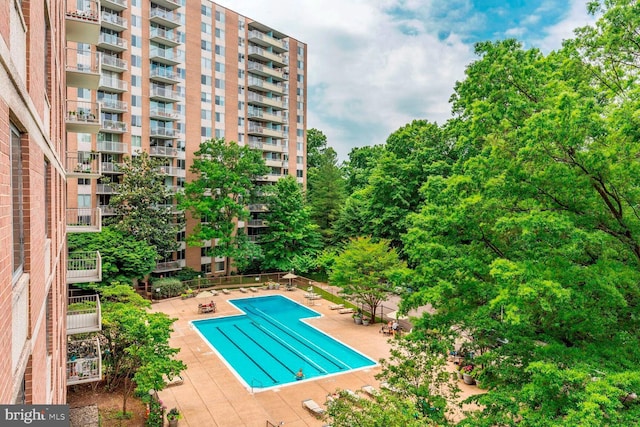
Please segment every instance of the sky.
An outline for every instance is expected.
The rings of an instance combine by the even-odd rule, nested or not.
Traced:
[[[516,37],[527,47],[536,47],[547,53],[560,47],[563,39],[573,37],[573,29],[593,22],[593,18],[586,13],[586,0],[216,0],[218,4],[271,27],[307,44],[307,129],[315,128],[326,134],[328,145],[336,150],[341,161],[347,159],[351,148],[384,143],[392,132],[416,119],[423,119],[442,124],[451,116],[449,101],[455,82],[464,79],[465,67],[477,58],[473,52],[475,42]]]

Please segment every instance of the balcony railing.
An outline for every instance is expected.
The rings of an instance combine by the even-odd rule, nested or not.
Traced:
[[[127,91],[128,87],[128,83],[126,81],[110,77],[101,76],[99,85],[101,89],[104,89],[118,92],[122,92]]]
[[[126,39],[110,34],[104,33],[100,33],[99,42],[97,42],[101,45],[107,45],[106,47],[112,50],[116,51],[120,51],[128,49],[128,43]]]
[[[158,173],[165,175],[180,177],[186,177],[186,171],[187,170],[172,166],[159,166],[158,169]]]
[[[127,124],[126,122],[111,120],[104,120],[100,129],[101,132],[118,133],[125,133],[127,130]]]
[[[101,220],[101,210],[98,208],[67,208],[66,219],[67,231],[68,233],[79,232],[100,232],[102,223]]]
[[[270,76],[279,80],[282,81],[286,80],[283,69],[277,68],[273,68],[259,63],[254,61],[248,61],[248,67],[247,67],[250,72],[264,76]]]
[[[68,132],[87,133],[97,133],[100,127],[100,120],[99,122],[100,113],[99,104],[93,102],[85,101],[67,100],[66,105],[66,112],[65,119],[66,129]]]
[[[128,0],[101,0],[101,6],[106,7],[112,10],[117,11],[121,11],[127,8],[128,6]]]
[[[92,44],[96,45],[100,31],[100,5],[99,0],[88,0],[81,2],[70,0],[66,0],[66,12],[65,16],[66,20],[66,40],[74,42]]]
[[[102,54],[87,49],[81,50],[70,48],[65,48],[66,59],[66,63],[65,67],[67,80],[67,86],[74,87],[78,87],[92,89],[96,89],[100,76],[101,69],[100,64]]]
[[[79,283],[98,282],[102,281],[101,260],[100,252],[97,251],[95,252],[74,252],[69,254],[67,260],[67,284]]]
[[[119,30],[121,31],[127,29],[128,26],[127,19],[123,18],[123,17],[113,13],[103,11],[101,14],[101,24],[103,27],[112,29],[117,31]]]
[[[251,30],[247,33],[249,38],[252,42],[266,46],[270,46],[282,52],[288,50],[288,44],[286,40],[277,39],[259,31],[255,30]]]
[[[96,332],[101,330],[101,307],[100,300],[98,295],[89,295],[87,296],[74,296],[68,298],[67,319],[67,335],[83,333]]]
[[[121,168],[123,164],[121,163],[107,162],[102,162],[101,165],[101,171],[106,174],[107,173],[113,174],[116,173],[123,173],[121,169]]]
[[[113,187],[111,185],[107,184],[97,184],[96,187],[96,193],[99,194],[115,194],[117,193]],[[105,209],[105,211],[103,213],[107,211]]]
[[[97,146],[97,151],[101,152],[120,153],[124,154],[125,153],[129,153],[128,149],[128,145],[124,143],[111,141],[98,141]]]
[[[151,86],[150,91],[151,97],[165,101],[172,101],[177,102],[183,99],[183,95],[179,92],[168,88],[156,86]]]
[[[150,71],[150,78],[154,80],[171,83],[178,82],[180,81],[180,77],[178,73],[172,70],[164,68],[155,68]]]
[[[267,136],[280,138],[284,138],[286,135],[284,131],[265,127],[266,126],[261,126],[254,123],[250,123],[248,127],[248,132],[251,133]]]
[[[247,98],[250,103],[252,103],[263,106],[268,106],[280,109],[287,109],[287,104],[279,97],[266,97],[258,94],[254,92],[250,92],[247,94]]]
[[[155,138],[176,138],[177,136],[177,129],[170,128],[157,126],[154,126],[150,128],[150,137]]]
[[[151,8],[149,17],[152,22],[156,22],[166,27],[173,28],[177,27],[181,25],[181,19],[179,15],[175,13],[171,12],[158,8]]]
[[[96,337],[82,340],[69,340],[67,344],[67,385],[72,385],[100,381],[102,378],[102,363],[99,339]]]
[[[98,100],[101,105],[101,111],[109,111],[124,112],[128,111],[128,103],[120,100],[108,98],[103,98]]]
[[[177,270],[183,267],[184,265],[184,261],[178,260],[179,261],[158,262],[155,269],[154,270],[155,273],[170,271]]]
[[[104,69],[108,69],[114,71],[123,71],[128,69],[128,63],[127,61],[112,55],[102,54],[101,57],[101,64]]]
[[[85,152],[68,152],[66,156],[66,167],[67,177],[82,178],[97,178],[101,176],[101,173],[99,159],[97,153]]]
[[[174,46],[181,44],[180,39],[178,33],[172,30],[166,30],[162,28],[156,27],[150,27],[150,39],[154,41],[160,42],[165,45]]]
[[[255,46],[249,46],[248,51],[249,56],[257,57],[264,61],[268,61],[272,62],[278,66],[282,67],[288,65],[288,59],[284,56],[280,54],[268,51],[259,47]]]
[[[176,110],[172,108],[160,107],[152,107],[150,110],[150,116],[157,119],[164,120],[177,120],[181,117],[180,113]]]
[[[150,149],[149,154],[152,156],[173,157],[177,157],[178,152],[177,148],[162,146],[151,146]]]
[[[180,63],[184,61],[184,56],[180,50],[174,49],[167,49],[156,47],[152,47],[149,52],[150,59],[157,62],[171,65],[175,65]]]

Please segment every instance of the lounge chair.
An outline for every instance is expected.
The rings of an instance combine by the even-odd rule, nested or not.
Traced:
[[[354,399],[360,399],[360,397],[357,393],[350,389],[344,389],[344,393],[345,393]]]
[[[311,399],[307,399],[302,401],[302,406],[309,411],[315,416],[317,417],[321,417],[325,412],[325,410],[313,400]]]
[[[226,289],[222,289],[222,292],[227,295],[230,294],[230,290],[225,288]]]
[[[250,287],[250,289],[249,287],[250,291],[255,293],[258,292],[259,289],[255,287]]]
[[[339,314],[346,314],[353,313],[354,311],[354,309],[352,308],[342,308],[344,309],[339,309]]]
[[[376,388],[370,385],[365,385],[361,387],[361,390],[366,394],[372,397],[373,397],[377,396],[379,392],[378,391]]]
[[[246,288],[242,287],[238,289],[240,290],[239,291],[243,293],[248,293],[248,290]]]
[[[198,313],[208,313],[215,312],[216,310],[216,305],[212,300],[210,304],[198,304]]]
[[[333,304],[335,305],[331,305],[328,307],[332,310],[337,310],[342,309],[344,308],[344,304]]]
[[[218,295],[218,291],[214,290],[210,290],[209,292],[211,292],[212,296],[216,296]]]
[[[173,386],[180,385],[184,383],[184,379],[181,375],[177,375],[171,378],[170,378],[165,375],[163,375],[163,379],[167,387]]]

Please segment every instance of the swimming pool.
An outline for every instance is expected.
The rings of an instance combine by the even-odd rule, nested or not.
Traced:
[[[376,362],[306,323],[302,319],[320,317],[321,314],[280,295],[229,300],[245,314],[191,322],[200,334],[220,356],[247,388],[259,390],[296,382],[296,373],[302,368],[305,380],[313,378],[347,372],[351,370],[374,366]]]

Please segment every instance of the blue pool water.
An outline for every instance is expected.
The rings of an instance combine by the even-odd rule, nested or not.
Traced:
[[[294,301],[279,295],[237,299],[228,301],[246,314],[205,320],[193,321],[193,325],[243,381],[248,388],[257,389],[272,387],[295,382],[298,370],[302,367],[305,379],[346,372],[351,370],[375,365],[376,362],[351,348],[303,322],[302,319],[321,316],[320,314]]]

